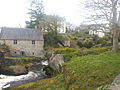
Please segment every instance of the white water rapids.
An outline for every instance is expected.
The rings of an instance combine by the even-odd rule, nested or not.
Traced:
[[[9,87],[11,82],[16,81],[25,80],[31,78],[36,78],[38,75],[37,74],[33,72],[29,72],[29,73],[25,75],[15,76],[10,76],[4,75],[0,75],[0,90],[3,88],[5,88]]]
[[[29,73],[25,75],[13,76],[2,75],[1,73],[0,78],[0,90],[3,90],[1,89],[6,88],[12,86],[19,85],[27,83],[31,81],[36,81],[38,78],[39,80],[44,78],[45,74],[43,71],[43,69],[39,70],[41,71],[31,72],[33,71],[27,72]],[[42,62],[42,65],[48,65],[48,63],[49,62],[46,61]]]

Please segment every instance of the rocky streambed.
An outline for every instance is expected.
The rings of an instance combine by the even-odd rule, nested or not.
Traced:
[[[35,81],[40,80],[48,77],[47,76],[45,73],[45,71],[43,71],[44,66],[49,64],[48,63],[47,61],[40,61],[42,62],[37,63],[39,62],[34,63],[34,65],[31,65],[30,63],[27,68],[29,70],[27,74],[14,76],[12,75],[5,75],[1,74],[0,77],[0,90],[4,88],[10,87],[11,86],[15,86],[24,84]],[[30,65],[30,68],[29,66]]]
[[[64,60],[63,55],[59,54],[53,54],[49,59],[49,60],[44,61],[46,60],[41,61],[40,59],[28,60],[30,59],[26,60],[18,59],[17,61],[16,59],[10,60],[8,59],[0,60],[0,75],[1,73],[0,78],[0,90],[4,88],[10,87],[11,86],[15,86],[24,84],[35,81],[50,77],[51,77],[55,74],[60,72],[62,68],[61,69],[63,62],[64,64]]]

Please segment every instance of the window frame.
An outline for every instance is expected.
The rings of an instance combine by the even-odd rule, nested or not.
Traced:
[[[33,51],[32,53],[33,57],[35,54]]]
[[[17,44],[17,40],[13,40],[15,41],[12,43]]]
[[[32,44],[35,45],[35,40],[32,40]]]

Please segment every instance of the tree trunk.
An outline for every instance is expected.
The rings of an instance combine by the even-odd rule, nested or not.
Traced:
[[[113,49],[112,47],[113,52],[117,52],[119,48],[118,41],[119,34],[117,25],[114,25],[113,28]]]

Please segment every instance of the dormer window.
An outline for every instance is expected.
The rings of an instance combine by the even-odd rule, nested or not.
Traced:
[[[17,44],[17,40],[14,40],[14,44]]]
[[[35,40],[32,40],[32,44],[35,44]]]

